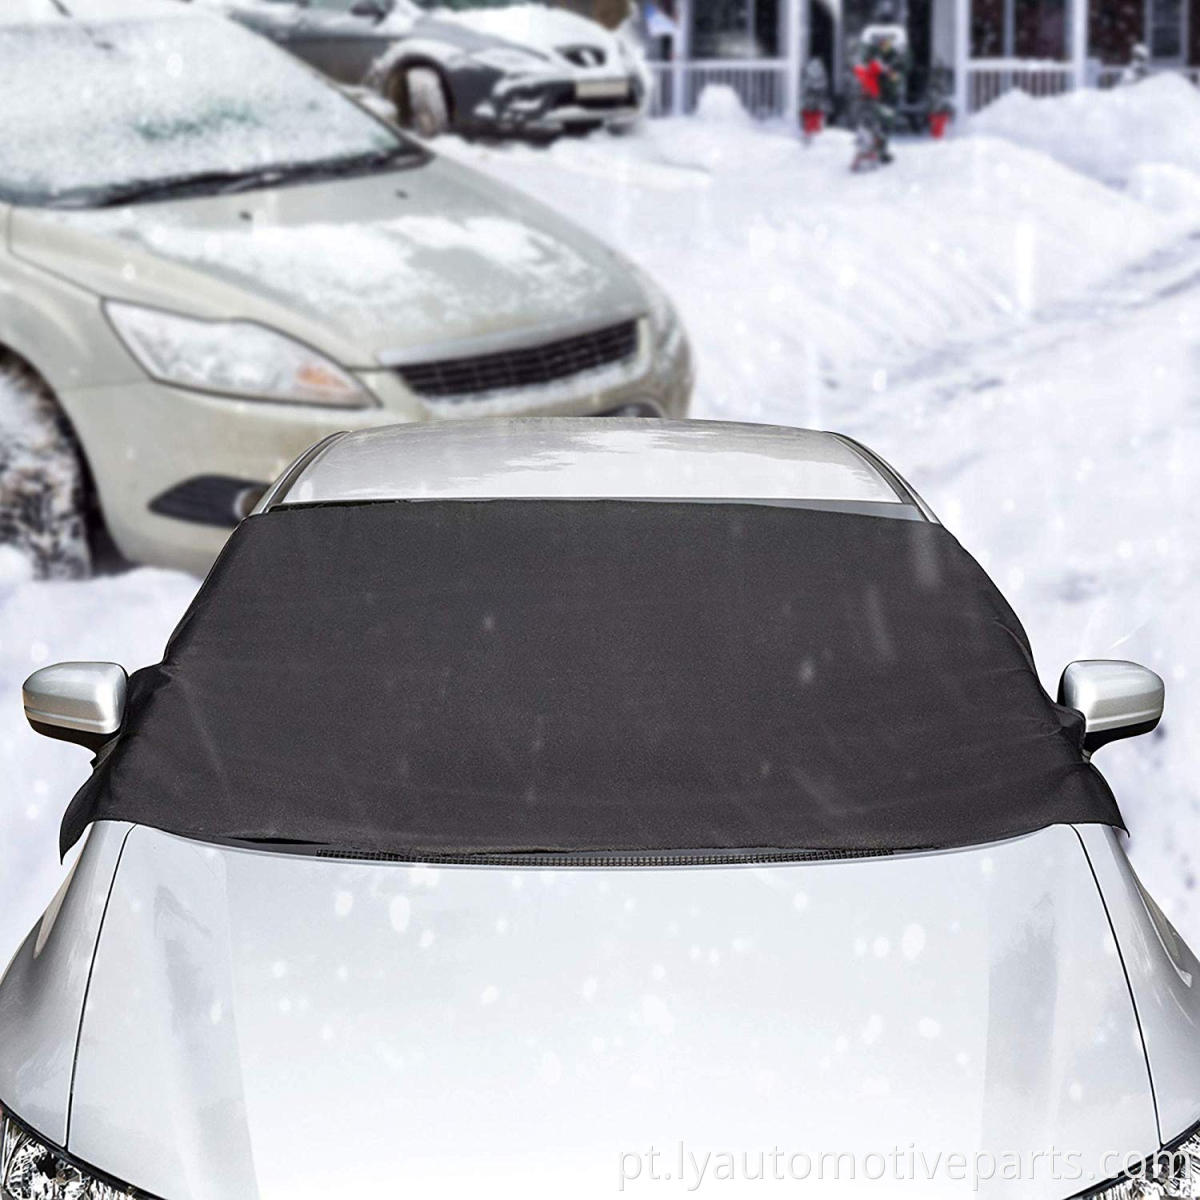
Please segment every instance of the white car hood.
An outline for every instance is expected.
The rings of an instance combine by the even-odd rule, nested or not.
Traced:
[[[560,326],[566,321],[620,319],[646,311],[646,300],[629,266],[592,237],[532,200],[444,159],[422,167],[360,178],[90,212],[14,209],[10,239],[15,253],[103,295],[214,318],[241,316],[274,326],[321,348],[349,367],[371,367],[379,357],[411,349],[423,352],[454,342]]]
[[[483,34],[500,38],[518,45],[550,54],[565,46],[596,46],[604,49],[609,57],[609,65],[620,67],[616,36],[596,22],[564,9],[537,4],[515,4],[502,7],[484,7],[461,10],[442,8],[432,11],[429,15],[437,19],[458,24]]]
[[[1153,1152],[1158,1138],[1134,1013],[1101,900],[1075,831],[1061,826],[1003,844],[955,852],[787,865],[659,869],[521,870],[325,860],[215,847],[135,827],[123,852],[91,979],[75,1078],[69,1149],[86,1161],[171,1200],[480,1194],[544,1197],[612,1195],[623,1155],[658,1147],[669,1171],[677,1153],[838,1152],[1012,1153],[1076,1150],[1091,1164],[1106,1150]],[[1087,1185],[1051,1180],[1045,1164],[1015,1185],[949,1179],[811,1186],[817,1195],[988,1196],[1060,1200]],[[624,1190],[658,1193],[645,1171]],[[745,1184],[754,1196],[771,1181]]]

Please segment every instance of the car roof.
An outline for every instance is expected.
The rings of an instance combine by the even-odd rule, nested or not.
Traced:
[[[332,436],[300,459],[264,497],[256,511],[285,506],[389,500],[583,499],[672,500],[779,503],[934,519],[915,493],[871,452],[841,435],[804,429],[707,421],[671,421],[647,419],[537,418],[457,421],[389,426]]]

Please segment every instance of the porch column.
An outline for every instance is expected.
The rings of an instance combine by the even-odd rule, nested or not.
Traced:
[[[971,18],[971,0],[955,0],[954,15],[954,52],[953,59],[954,81],[954,102],[956,119],[961,123],[970,115],[969,106],[968,66],[970,58],[971,34],[970,28]]]
[[[1070,13],[1070,48],[1073,85],[1076,90],[1084,88],[1087,84],[1087,73],[1089,0],[1068,0]]]
[[[686,96],[688,77],[686,65],[691,59],[692,7],[692,0],[677,0],[675,8],[676,34],[672,39],[672,99],[671,110],[673,115],[678,116],[684,115],[687,111]]]
[[[809,0],[786,0],[785,18],[786,48],[785,56],[786,68],[784,92],[785,120],[794,124],[799,120],[802,92],[802,74],[807,55],[808,30],[807,7]]]

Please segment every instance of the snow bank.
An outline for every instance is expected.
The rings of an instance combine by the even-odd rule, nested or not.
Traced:
[[[83,749],[35,735],[24,720],[20,691],[22,680],[36,668],[61,660],[120,660],[129,670],[159,660],[167,638],[198,585],[196,578],[171,572],[147,570],[80,583],[34,582],[28,561],[10,548],[0,547],[0,777],[4,782],[0,818],[0,839],[5,865],[0,874],[0,968],[31,927],[59,885],[63,873],[57,851],[59,822],[70,798],[89,773],[90,754]]]
[[[90,557],[80,507],[82,488],[81,467],[73,444],[63,432],[54,406],[25,371],[10,364],[0,364],[0,535],[6,545],[17,544],[38,563],[39,573],[47,578],[80,578],[90,573]]]
[[[739,125],[747,128],[752,120],[743,106],[737,93],[731,86],[722,84],[710,84],[703,87],[697,103],[695,118],[702,122],[713,122]]]
[[[1055,97],[1034,99],[1021,91],[1012,91],[974,116],[969,123],[970,132],[995,136],[1044,153],[1077,170],[1110,184],[1126,184],[1140,164],[1167,164],[1200,174],[1200,90],[1175,73],[1162,73],[1133,86],[1102,90],[1083,90]]]
[[[977,137],[901,145],[894,167],[858,177],[847,170],[853,153],[850,134],[833,130],[806,148],[797,139],[728,120],[728,106],[716,91],[717,118],[652,120],[640,136],[563,141],[548,150],[484,147],[443,139],[444,149],[557,207],[633,257],[664,285],[678,303],[699,359],[701,408],[751,415],[778,406],[783,385],[791,421],[821,425],[834,398],[848,389],[868,390],[892,367],[964,338],[1007,329],[1044,308],[1080,294],[1179,235],[1178,222],[1036,153],[997,139]]]
[[[1078,311],[975,351],[963,360],[944,359],[895,382],[858,413],[838,412],[835,423],[864,438],[911,478],[938,513],[993,574],[1029,630],[1043,683],[1053,690],[1063,665],[1075,657],[1113,657],[1145,662],[1167,679],[1166,715],[1157,734],[1105,747],[1095,761],[1115,789],[1132,836],[1132,858],[1146,884],[1194,947],[1200,943],[1200,858],[1196,731],[1200,726],[1200,544],[1194,522],[1200,507],[1200,421],[1195,397],[1200,394],[1200,293],[1195,284],[1200,252],[1192,250],[1164,270],[1150,272],[1143,296]],[[1191,286],[1181,291],[1177,282],[1191,275]]]
[[[1186,216],[1200,213],[1200,174],[1186,168],[1164,163],[1147,163],[1133,167],[1128,178],[1127,190],[1131,196],[1163,212]]]

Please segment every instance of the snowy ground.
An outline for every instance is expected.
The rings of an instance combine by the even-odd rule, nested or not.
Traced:
[[[439,149],[522,188],[595,230],[653,273],[674,294],[691,333],[701,369],[696,415],[832,427],[864,439],[896,464],[992,573],[1027,623],[1048,688],[1071,657],[1140,658],[1168,678],[1168,716],[1159,736],[1107,748],[1098,761],[1116,788],[1131,828],[1134,859],[1160,901],[1194,943],[1200,942],[1200,903],[1192,847],[1200,828],[1192,771],[1197,755],[1191,734],[1200,713],[1200,637],[1192,610],[1200,603],[1200,544],[1192,524],[1200,499],[1200,179],[1182,153],[1147,158],[1126,138],[1120,158],[1081,159],[1072,132],[1082,118],[1057,102],[944,144],[906,143],[890,171],[851,178],[848,141],[832,133],[807,150],[787,135],[751,126],[716,98],[704,119],[656,122],[638,136],[563,142],[550,149],[483,147],[445,138]],[[85,753],[33,737],[20,718],[19,681],[32,667],[55,659],[105,657],[137,666],[153,660],[196,585],[186,577],[148,570],[86,584],[31,583],[13,557],[0,558],[0,764],[10,785],[0,835],[24,869],[0,877],[0,959],[30,925],[61,874],[54,852],[59,817],[87,762]],[[1173,120],[1200,132],[1200,95],[1172,96]],[[1163,101],[1151,88],[1143,102],[1147,112]]]

